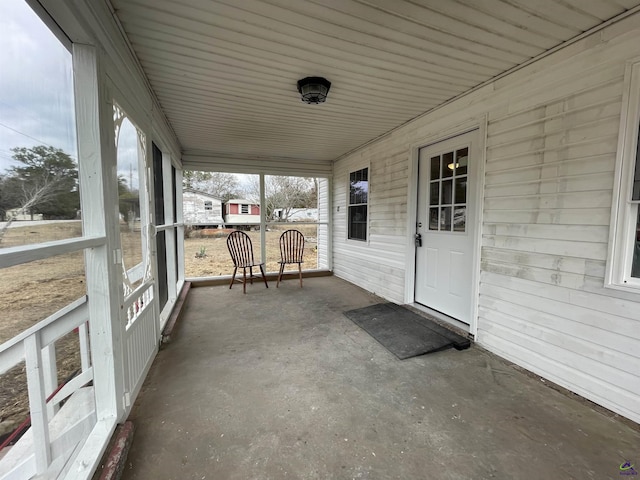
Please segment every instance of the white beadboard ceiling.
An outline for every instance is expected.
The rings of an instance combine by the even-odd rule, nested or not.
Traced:
[[[181,144],[184,153],[232,157],[267,158],[272,157],[329,162],[433,108],[639,5],[640,0],[109,0]],[[323,76],[333,83],[326,103],[319,105],[302,104],[295,86],[298,79],[308,76]]]

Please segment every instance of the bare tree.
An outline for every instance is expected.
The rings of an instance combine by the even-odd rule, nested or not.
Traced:
[[[183,184],[184,188],[188,188],[209,194],[225,202],[232,198],[236,198],[242,196],[240,183],[236,175],[228,173],[216,172],[185,171]]]
[[[280,210],[281,214],[276,219],[286,221],[294,208],[307,208],[315,206],[314,201],[316,197],[314,180],[310,178],[287,176],[265,176],[265,197],[266,205],[264,205],[267,219],[272,220],[276,220],[275,212]],[[259,177],[255,177],[250,180],[247,195],[253,200],[258,202],[260,198],[260,194]]]
[[[0,208],[6,212],[13,209],[16,213],[8,216],[7,221],[0,229],[0,242],[17,215],[21,213],[26,214],[40,213],[51,218],[74,218],[79,207],[79,194],[77,186],[78,171],[75,161],[63,151],[51,146],[42,145],[28,148],[22,147],[11,149],[13,153],[12,157],[19,164],[10,168],[2,178],[0,184]]]
[[[19,207],[13,209],[14,213],[8,216],[7,220],[0,229],[0,244],[6,232],[12,223],[20,213],[29,213],[31,214],[33,207],[49,201],[55,198],[59,193],[61,184],[65,182],[65,179],[45,173],[38,178],[31,181],[26,181],[22,179],[6,179],[5,184],[10,182],[14,184],[14,194],[19,202]]]

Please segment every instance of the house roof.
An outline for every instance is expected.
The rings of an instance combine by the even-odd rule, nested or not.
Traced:
[[[209,198],[222,202],[222,200],[208,193],[194,189],[190,188],[185,188],[182,192],[188,193],[192,193],[208,197]]]
[[[233,166],[233,158],[254,159],[258,165],[265,159],[294,159],[300,162],[330,162],[434,108],[512,70],[526,64],[618,18],[637,12],[640,0],[400,0],[243,0],[111,0],[114,10],[180,142],[186,158],[223,159]],[[306,76],[323,76],[333,83],[326,103],[317,105],[302,104],[295,83]]]
[[[259,203],[251,200],[245,199],[230,199],[225,203],[244,204],[259,205]]]

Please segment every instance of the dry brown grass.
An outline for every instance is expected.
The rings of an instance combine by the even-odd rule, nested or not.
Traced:
[[[213,229],[206,231],[193,231],[185,240],[185,277],[200,277],[229,275],[233,274],[233,264],[227,248],[226,240],[229,230],[217,230]],[[277,272],[279,268],[278,260],[280,259],[279,246],[279,238],[283,231],[289,228],[295,228],[301,231],[305,237],[305,247],[303,269],[317,269],[317,227],[313,225],[291,226],[270,226],[270,230],[266,232],[266,247],[267,253],[266,272]],[[261,256],[260,231],[251,231],[247,232],[251,238],[255,257],[257,261]],[[206,257],[197,259],[196,255],[200,252],[201,248],[205,249]]]

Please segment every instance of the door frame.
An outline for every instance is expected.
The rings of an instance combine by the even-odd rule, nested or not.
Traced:
[[[418,187],[418,166],[420,149],[427,147],[476,130],[478,131],[478,149],[479,153],[477,175],[476,193],[475,198],[468,200],[476,202],[477,208],[475,224],[475,236],[473,240],[472,259],[471,317],[468,330],[475,338],[478,327],[478,309],[481,262],[482,229],[483,221],[483,205],[485,181],[486,146],[488,120],[486,115],[481,115],[457,125],[435,131],[427,135],[425,139],[411,145],[408,173],[407,219],[406,226],[407,230],[406,247],[405,296],[404,300],[406,304],[415,304],[415,296],[416,254],[414,239],[417,217]],[[459,326],[463,324],[452,319],[452,324]]]

